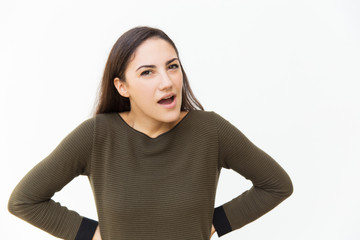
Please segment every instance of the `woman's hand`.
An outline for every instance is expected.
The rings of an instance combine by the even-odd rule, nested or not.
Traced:
[[[95,232],[93,237],[92,240],[103,240],[101,238],[99,225],[98,225]]]
[[[211,233],[210,238],[212,237],[212,236],[216,231],[214,227],[214,225],[212,225]]]

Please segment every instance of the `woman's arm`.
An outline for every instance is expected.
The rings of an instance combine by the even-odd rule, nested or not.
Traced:
[[[92,239],[93,240],[102,240],[100,233],[100,229],[98,225],[96,229],[96,230]]]
[[[215,231],[214,225],[212,225],[210,237],[211,238],[213,234],[214,234],[216,230]]]
[[[250,189],[222,205],[215,208],[213,222],[219,237],[229,232],[236,230],[258,218],[272,209],[293,193],[293,187],[292,182],[285,170],[269,155],[255,145],[238,129],[229,122],[214,112],[215,121],[218,132],[219,156],[219,165],[224,168],[232,169],[243,176],[247,179],[252,181],[253,185]]]
[[[77,212],[70,210],[51,199],[55,193],[59,191],[74,178],[79,175],[88,175],[90,166],[94,127],[94,118],[86,120],[64,138],[60,143],[49,155],[30,170],[15,187],[8,201],[8,209],[10,213],[47,232],[57,237],[65,239],[86,239],[91,240],[97,226],[97,221],[80,216]]]

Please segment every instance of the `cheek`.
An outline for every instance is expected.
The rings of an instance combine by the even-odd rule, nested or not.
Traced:
[[[175,79],[174,83],[177,87],[178,88],[182,88],[183,82],[183,76],[181,72],[175,77]]]
[[[139,98],[138,102],[142,102],[143,104],[147,104],[151,103],[154,99],[155,88],[154,84],[148,83],[150,84],[144,84],[144,83],[136,86],[136,96],[138,100]]]

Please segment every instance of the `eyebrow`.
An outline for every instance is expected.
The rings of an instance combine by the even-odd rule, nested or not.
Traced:
[[[154,65],[143,65],[136,69],[137,72],[140,68],[146,67],[153,68],[157,67]],[[167,65],[175,60],[178,60],[178,58],[174,58],[172,59],[167,61],[166,64]]]

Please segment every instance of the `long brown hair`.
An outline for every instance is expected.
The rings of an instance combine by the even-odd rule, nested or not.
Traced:
[[[104,71],[100,88],[98,91],[97,98],[95,102],[96,110],[93,116],[102,113],[130,111],[130,103],[129,98],[120,95],[114,85],[114,78],[119,77],[120,80],[125,82],[125,71],[129,62],[129,59],[141,43],[150,38],[157,37],[167,41],[173,46],[179,59],[183,76],[182,98],[181,111],[187,110],[189,111],[197,109],[205,110],[203,107],[194,95],[191,89],[185,72],[181,64],[177,48],[172,40],[161,30],[156,28],[145,26],[139,26],[129,30],[119,37],[110,52]]]

